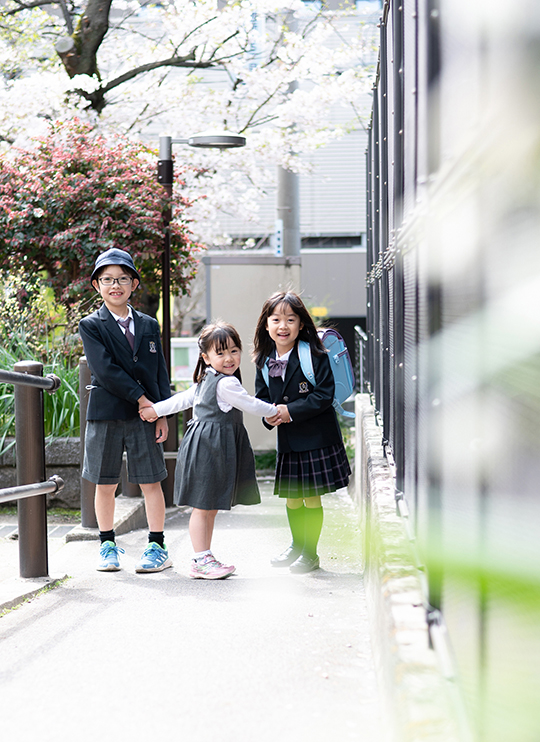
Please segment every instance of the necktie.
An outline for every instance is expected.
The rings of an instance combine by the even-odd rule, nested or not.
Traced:
[[[281,377],[284,370],[287,366],[287,360],[268,359],[269,376],[274,377]]]
[[[134,336],[129,328],[130,321],[129,317],[122,320],[117,320],[119,325],[125,328],[125,335],[130,345],[132,350],[134,349]]]

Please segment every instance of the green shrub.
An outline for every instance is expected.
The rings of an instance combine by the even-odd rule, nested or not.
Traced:
[[[44,422],[45,436],[49,438],[79,436],[79,416],[78,365],[61,351],[56,349],[49,352],[49,359],[43,360],[43,353],[37,353],[29,346],[24,337],[11,337],[11,347],[0,346],[0,369],[12,371],[16,363],[22,361],[35,361],[43,363],[43,375],[54,372],[61,380],[60,388],[54,393],[44,392]],[[0,455],[10,449],[15,444],[12,442],[6,443],[6,439],[15,436],[15,410],[14,387],[9,384],[1,384],[0,389]]]

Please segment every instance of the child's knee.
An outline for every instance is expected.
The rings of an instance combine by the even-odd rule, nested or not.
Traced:
[[[286,503],[287,508],[293,510],[301,508],[303,506],[304,502],[302,498],[287,498]]]

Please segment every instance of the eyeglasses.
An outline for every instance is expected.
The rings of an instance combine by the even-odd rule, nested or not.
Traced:
[[[124,275],[118,278],[115,278],[107,276],[99,278],[99,282],[104,286],[111,286],[117,283],[122,286],[128,285],[132,282],[132,278]]]

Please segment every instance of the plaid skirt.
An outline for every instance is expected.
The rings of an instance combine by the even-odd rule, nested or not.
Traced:
[[[307,451],[278,453],[277,458],[274,494],[284,498],[303,498],[323,495],[348,486],[351,471],[343,443],[331,446]]]

